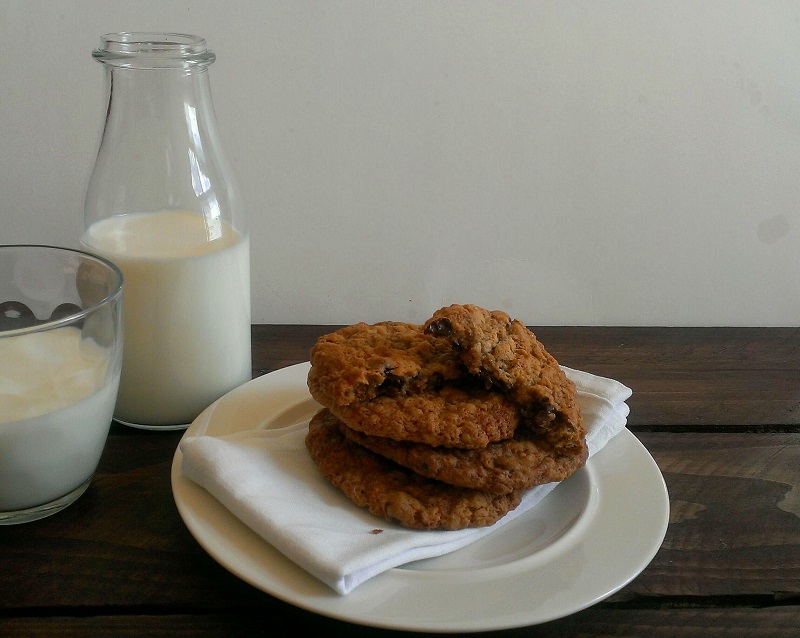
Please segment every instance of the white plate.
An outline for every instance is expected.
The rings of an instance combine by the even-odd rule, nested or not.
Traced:
[[[394,568],[361,585],[343,597],[301,569],[249,529],[204,490],[182,475],[180,448],[174,456],[171,478],[174,498],[181,517],[201,546],[226,569],[255,587],[295,606],[330,617],[370,626],[414,631],[463,632],[495,630],[536,624],[560,618],[595,604],[622,588],[646,567],[661,545],[667,528],[669,509],[667,490],[656,463],[634,435],[624,429],[571,478],[563,482],[537,507],[484,538],[449,555]],[[205,435],[218,436],[251,429],[281,427],[310,418],[319,407],[309,395],[306,383],[307,362],[285,368],[250,381],[234,390],[205,410],[186,431],[185,436]]]

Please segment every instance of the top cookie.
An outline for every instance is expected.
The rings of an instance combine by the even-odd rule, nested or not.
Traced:
[[[473,448],[485,446],[488,442],[510,438],[518,424],[532,428],[554,446],[572,446],[584,437],[574,386],[566,377],[556,361],[522,323],[499,311],[489,311],[473,305],[454,305],[439,310],[423,325],[395,322],[384,322],[372,325],[362,323],[347,327],[320,338],[312,349],[308,386],[313,397],[336,414],[348,426],[365,434],[451,447]],[[499,393],[514,406],[517,413],[512,420],[496,419],[478,427],[491,428],[486,437],[475,437],[475,432],[438,428],[447,435],[443,438],[422,424],[418,427],[405,423],[399,428],[392,422],[392,404],[398,417],[409,419],[408,396],[440,391],[445,386],[472,387]],[[382,411],[376,418],[368,418],[371,410]],[[357,420],[350,418],[355,412],[360,416]]]

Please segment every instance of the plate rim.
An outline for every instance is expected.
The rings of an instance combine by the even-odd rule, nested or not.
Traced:
[[[468,632],[502,630],[535,625],[565,617],[593,605],[618,591],[634,579],[651,561],[660,548],[667,530],[669,514],[669,498],[663,476],[654,459],[635,435],[626,428],[606,445],[625,445],[649,471],[648,479],[653,511],[659,516],[650,522],[648,547],[640,549],[635,568],[629,568],[625,576],[594,590],[593,595],[586,595],[568,605],[555,608],[546,613],[529,611],[502,618],[461,618],[444,622],[413,618],[413,609],[403,617],[388,618],[371,614],[364,604],[351,604],[369,594],[371,588],[380,590],[379,584],[399,577],[417,581],[416,586],[426,587],[425,578],[432,575],[428,572],[394,568],[374,577],[346,595],[338,594],[296,565],[248,528],[202,488],[184,476],[181,470],[182,454],[179,442],[174,453],[171,470],[171,486],[176,507],[186,527],[204,551],[230,573],[259,590],[296,607],[334,619],[377,628],[412,631],[445,632]],[[310,398],[305,380],[310,363],[303,362],[284,367],[255,378],[235,388],[206,408],[185,431],[181,439],[206,433],[213,424],[216,410],[249,392],[261,394],[272,385],[287,388],[298,397],[293,403],[277,403],[284,407],[261,420],[261,424],[291,410]],[[247,547],[260,550],[261,558],[267,557],[266,572],[258,568],[255,573],[236,564]],[[280,580],[284,572],[291,573],[294,586],[298,577],[306,582],[306,590],[294,591]],[[602,464],[602,449],[586,463],[593,476]],[[587,532],[598,525],[595,512],[584,526]],[[213,509],[218,516],[203,520],[202,508]],[[526,573],[544,569],[538,560]],[[603,497],[602,477],[594,488]],[[233,529],[246,540],[230,538]],[[441,583],[434,579],[437,594],[441,595]],[[227,546],[214,545],[216,539],[221,539]],[[647,482],[638,481],[639,489]],[[592,507],[596,510],[602,506],[595,503]],[[621,523],[625,517],[616,517]]]

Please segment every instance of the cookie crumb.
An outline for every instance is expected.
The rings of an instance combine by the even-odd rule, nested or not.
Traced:
[[[379,534],[383,532],[384,530],[382,529],[376,528],[370,531],[371,534]]]

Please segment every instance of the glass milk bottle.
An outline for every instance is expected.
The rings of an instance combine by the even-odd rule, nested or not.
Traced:
[[[125,279],[124,350],[120,388],[114,418],[121,423],[146,429],[176,429],[186,427],[207,406],[229,390],[251,379],[249,243],[245,215],[234,179],[220,145],[211,96],[208,69],[216,58],[203,39],[192,35],[149,33],[119,33],[102,36],[102,45],[92,56],[105,67],[108,84],[108,106],[100,147],[86,193],[83,247],[118,264]]]

